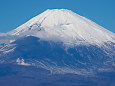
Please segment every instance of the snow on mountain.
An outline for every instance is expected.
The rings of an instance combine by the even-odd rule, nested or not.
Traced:
[[[15,62],[19,65],[33,65],[37,67],[41,67],[51,71],[53,73],[73,73],[82,74],[91,73],[95,71],[104,70],[111,70],[115,63],[115,34],[98,25],[90,20],[75,13],[69,10],[63,9],[55,9],[51,10],[47,10],[41,14],[33,18],[24,24],[20,26],[14,30],[4,34],[0,34],[0,62]],[[78,45],[76,46],[69,47],[64,45]]]
[[[2,33],[4,34],[0,34],[0,44],[6,43],[4,44],[6,44],[10,43],[14,41],[19,37],[15,35],[6,34],[8,33]]]
[[[48,40],[59,41],[69,44],[77,44],[77,45],[81,44],[85,44],[102,45],[104,43],[109,41],[115,43],[115,34],[98,25],[90,20],[75,13],[69,10],[63,9],[57,9],[49,10],[49,9],[47,10],[41,14],[33,18],[24,24],[12,31],[7,33],[7,34],[11,35],[15,35],[20,37],[23,36],[28,35],[38,37],[44,40]]]

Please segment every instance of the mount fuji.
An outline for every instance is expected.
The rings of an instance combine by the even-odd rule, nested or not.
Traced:
[[[66,9],[55,9],[51,10],[49,9],[37,16],[29,20],[29,21],[18,27],[12,31],[5,33],[0,33],[0,64],[11,64],[24,66],[42,68],[46,70],[50,71],[51,74],[68,74],[89,75],[93,75],[97,73],[98,72],[114,72],[115,70],[115,34],[102,27],[90,20],[71,11]]]
[[[21,37],[26,35],[38,37],[41,39],[46,40],[60,41],[66,43],[73,43],[78,45],[83,43],[84,44],[92,44],[101,45],[105,42],[109,42],[108,41],[115,43],[115,34],[112,33],[102,27],[87,19],[86,18],[76,14],[69,10],[61,9],[56,9],[52,10],[47,10],[41,14],[33,18],[26,23],[24,24],[12,31],[7,33],[7,34],[11,35],[15,35]]]

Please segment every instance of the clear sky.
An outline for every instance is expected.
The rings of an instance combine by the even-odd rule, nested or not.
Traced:
[[[62,8],[68,9],[73,11],[78,14],[87,18],[93,21],[107,29],[115,33],[115,0],[0,0],[0,32],[7,32],[12,30],[24,23],[33,17],[41,13],[47,9]]]

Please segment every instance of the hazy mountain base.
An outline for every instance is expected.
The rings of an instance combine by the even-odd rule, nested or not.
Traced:
[[[114,58],[115,55],[113,54],[114,48],[109,49],[109,52],[105,51],[104,49],[94,45],[82,45],[71,47],[73,46],[69,47],[60,42],[46,41],[41,40],[38,38],[31,36],[26,36],[28,37],[23,37],[4,47],[2,51],[0,51],[0,63],[4,62],[7,63],[16,63],[16,61],[18,58],[22,59],[22,58],[28,63],[37,67],[41,67],[48,70],[52,71],[52,73],[62,73],[62,74],[66,73],[83,74],[93,73],[97,71],[106,71],[113,70],[112,67],[114,66],[113,63],[115,61]],[[111,47],[114,45],[109,45],[107,46]],[[10,52],[9,52],[10,50],[14,50]]]
[[[50,71],[45,70],[45,69],[33,67],[31,66],[24,66],[9,64],[0,64],[0,86],[115,86],[115,72],[101,72],[96,74],[92,76],[83,76],[75,74],[51,74]]]
[[[13,49],[14,47],[14,50],[10,52],[1,51],[0,53],[1,57],[0,72],[0,86],[77,86],[114,86],[115,84],[115,71],[114,66],[111,65],[113,60],[115,59],[113,59],[109,57],[114,57],[111,52],[115,51],[111,44],[107,45],[113,48],[109,54],[105,53],[104,49],[96,46],[91,45],[86,47],[86,46],[69,47],[65,46],[61,43],[57,43],[50,41],[45,41],[41,40],[38,38],[30,36],[27,37],[24,37],[17,40],[9,45],[2,50],[4,50],[8,51]],[[26,62],[30,64],[35,64],[32,66],[25,66],[17,65],[16,60],[22,56],[25,61]],[[71,70],[70,71],[66,70],[66,73],[62,71],[61,73],[59,69],[55,69],[57,67],[64,67],[71,68]],[[86,73],[86,72],[81,71],[78,69],[83,69],[87,71],[92,70],[93,74],[91,72],[91,75]],[[77,71],[79,70],[79,72],[75,73],[76,72],[72,73],[72,69],[74,69]],[[59,71],[55,74],[51,72],[56,72],[57,71]],[[38,64],[41,62],[43,65]],[[42,66],[44,65],[48,67],[46,67]],[[55,71],[51,71],[54,69]],[[2,45],[5,46],[7,45]]]

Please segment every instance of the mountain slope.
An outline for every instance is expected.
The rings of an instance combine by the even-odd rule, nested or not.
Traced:
[[[0,63],[12,63],[21,65],[28,64],[33,66],[45,68],[45,69],[50,70],[51,73],[65,73],[86,74],[90,74],[94,73],[98,71],[114,71],[115,61],[115,34],[107,30],[93,22],[77,14],[76,14],[69,10],[63,9],[56,9],[52,10],[47,10],[41,14],[33,18],[24,24],[12,31],[5,34],[0,34],[0,42],[1,40],[0,47]]]
[[[4,48],[5,51],[0,52],[2,57],[1,60],[2,60],[7,63],[7,62],[11,62],[16,63],[18,58],[21,61],[23,59],[26,61],[24,62],[30,65],[43,68],[49,70],[53,73],[67,73],[84,74],[91,74],[96,72],[97,71],[113,71],[112,67],[114,67],[115,55],[113,52],[115,51],[115,48],[109,48],[110,50],[109,51],[103,47],[100,48],[100,47],[93,45],[88,46],[84,45],[80,45],[76,46],[76,45],[71,47],[65,46],[62,42],[44,41],[39,38],[31,36],[26,36],[28,37],[23,37],[11,43],[11,44]],[[106,46],[110,47],[110,45],[108,45]]]

